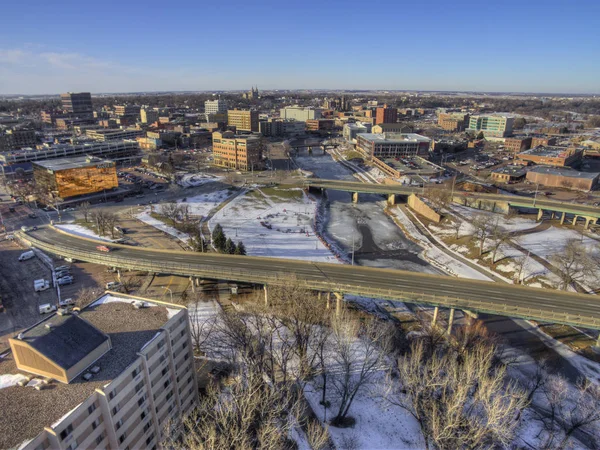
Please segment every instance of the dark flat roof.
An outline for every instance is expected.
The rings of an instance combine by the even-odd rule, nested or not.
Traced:
[[[104,160],[100,158],[91,159],[86,156],[80,156],[76,157],[72,157],[43,160],[34,162],[34,164],[54,171],[83,167],[94,166],[100,164],[114,164],[114,162],[110,160]]]
[[[27,343],[61,367],[68,370],[84,358],[92,351],[110,338],[86,321],[75,315],[70,314],[66,315],[55,314],[46,320],[20,334],[21,340]]]

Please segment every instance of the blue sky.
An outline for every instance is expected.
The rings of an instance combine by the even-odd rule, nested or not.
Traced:
[[[246,89],[255,84],[264,89],[308,88],[461,90],[600,93],[600,0],[550,0],[462,1],[433,0],[327,1],[200,1],[108,0],[100,1],[23,0],[4,2],[0,14],[0,94],[15,93],[31,94],[69,91],[113,92],[171,90]]]

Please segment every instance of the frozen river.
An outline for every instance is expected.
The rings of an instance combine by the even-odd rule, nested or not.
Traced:
[[[355,249],[355,262],[361,265],[374,267],[399,269],[431,273],[440,273],[420,256],[421,247],[408,239],[390,217],[385,214],[383,208],[383,197],[376,195],[361,194],[358,205],[351,203],[351,193],[329,190],[326,195],[327,207],[327,220],[325,231],[328,239],[334,241],[338,247],[351,255],[353,244]],[[350,171],[333,160],[329,154],[322,155],[320,151],[311,156],[304,150],[294,159],[300,168],[311,172],[317,177],[326,179],[355,180]]]

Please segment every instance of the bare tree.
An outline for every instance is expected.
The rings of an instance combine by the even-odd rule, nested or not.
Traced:
[[[192,304],[188,305],[190,326],[190,332],[194,346],[196,351],[202,354],[206,354],[213,334],[215,332],[217,324],[217,315],[202,315],[200,306],[207,301],[202,294],[197,294],[195,300]]]
[[[511,240],[511,233],[503,229],[499,226],[493,226],[491,232],[490,238],[492,242],[492,249],[491,247],[492,255],[492,264],[496,263],[496,258],[498,251],[502,245],[509,243]]]
[[[425,190],[425,194],[424,196],[432,202],[434,206],[440,210],[447,208],[451,201],[451,193],[448,189],[436,187],[430,187]]]
[[[487,448],[510,443],[518,424],[518,414],[527,404],[525,393],[514,384],[506,379],[506,367],[494,364],[495,346],[480,343],[461,353],[439,349],[431,355],[426,354],[424,344],[420,341],[412,343],[410,354],[398,360],[397,369],[401,385],[391,380],[387,384],[386,398],[390,403],[401,407],[409,412],[420,425],[426,448]]]
[[[281,384],[273,385],[266,382],[260,373],[250,371],[234,377],[222,392],[219,386],[211,385],[200,400],[200,404],[196,411],[182,421],[171,422],[165,429],[162,446],[176,450],[199,449],[261,449],[274,450],[291,448],[287,438],[291,429],[297,425],[303,403],[291,384]]]
[[[586,380],[579,381],[574,391],[565,379],[556,375],[550,376],[543,388],[549,409],[549,413],[542,418],[547,433],[545,447],[549,448],[564,449],[574,433],[580,430],[587,430],[589,434],[594,435],[599,431],[600,423],[600,387]]]
[[[560,253],[556,253],[549,257],[549,262],[557,269],[560,282],[559,288],[567,291],[569,287],[582,280],[587,276],[594,273],[595,265],[586,248],[578,239],[571,239],[566,242]]]
[[[331,360],[329,366],[331,384],[336,394],[338,405],[337,415],[331,421],[331,425],[340,426],[347,424],[348,413],[356,395],[370,385],[376,374],[382,371],[385,360],[390,349],[390,338],[392,334],[389,329],[390,325],[379,322],[371,318],[362,323],[357,320],[352,320],[346,311],[336,316],[332,323],[333,335],[333,344]]]
[[[518,257],[514,260],[516,264],[517,269],[515,273],[515,277],[514,281],[518,284],[522,284],[525,281],[524,272],[527,268],[527,264],[529,257],[529,255],[523,255]]]
[[[450,226],[453,231],[454,229],[455,235],[455,239],[459,240],[460,235],[460,231],[462,227],[463,223],[458,217],[454,217],[450,223]]]
[[[111,212],[105,212],[104,215],[104,221],[106,228],[110,231],[111,237],[112,239],[116,239],[116,230],[115,228],[117,224],[118,220],[118,219],[117,215]]]
[[[313,420],[308,420],[305,426],[306,437],[309,445],[311,449],[316,450],[325,450],[330,447],[329,442],[329,433],[327,427],[323,427],[317,420],[311,419]]]
[[[83,213],[85,222],[87,223],[90,212],[91,206],[89,202],[87,201],[85,201],[81,203],[80,202],[79,207],[80,211]]]
[[[160,214],[173,221],[177,221],[181,216],[181,209],[180,205],[174,202],[169,203],[164,203],[160,205]]]
[[[487,240],[493,232],[493,231],[498,225],[498,221],[493,216],[485,214],[479,214],[473,219],[472,224],[474,227],[474,232],[473,237],[477,239],[479,243],[479,256],[482,256],[484,252],[484,247]]]

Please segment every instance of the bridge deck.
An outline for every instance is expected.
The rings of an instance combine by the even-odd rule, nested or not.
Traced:
[[[352,294],[379,298],[463,309],[514,317],[519,317],[591,328],[600,329],[600,300],[595,296],[450,277],[387,269],[379,269],[337,264],[317,263],[280,259],[156,250],[111,244],[116,250],[107,254],[95,249],[101,241],[74,236],[50,227],[43,227],[34,232],[17,234],[32,245],[48,252],[89,262],[118,267],[161,273],[262,284],[284,285],[295,282],[311,289]]]

